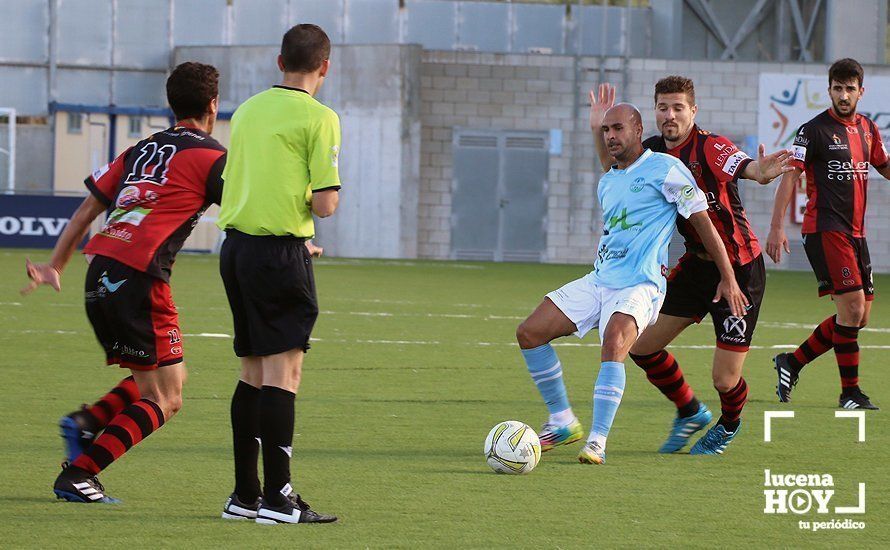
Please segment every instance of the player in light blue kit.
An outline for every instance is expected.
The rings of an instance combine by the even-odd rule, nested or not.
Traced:
[[[517,339],[531,375],[547,405],[550,416],[539,434],[542,451],[580,440],[583,430],[568,401],[559,360],[549,341],[573,333],[580,338],[597,327],[602,341],[601,366],[594,388],[592,428],[578,458],[583,463],[604,464],[606,440],[622,397],[625,384],[624,361],[631,346],[646,327],[655,322],[665,292],[669,244],[678,213],[689,220],[702,239],[705,249],[714,258],[721,275],[714,302],[725,299],[734,315],[741,317],[748,303],[737,283],[723,243],[708,217],[706,198],[683,163],[672,156],[642,149],[642,116],[632,104],[617,104],[605,114],[602,129],[609,153],[618,162],[599,180],[598,197],[603,210],[603,233],[592,272],[548,294],[541,304],[517,329]]]

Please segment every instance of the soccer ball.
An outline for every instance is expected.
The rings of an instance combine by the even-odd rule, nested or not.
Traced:
[[[540,441],[535,431],[529,426],[521,422],[512,420],[502,422],[493,427],[485,440],[484,453],[488,464],[496,473],[515,474],[524,474],[533,470],[539,462],[541,454]]]

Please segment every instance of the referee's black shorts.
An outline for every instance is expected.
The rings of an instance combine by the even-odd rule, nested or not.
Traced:
[[[234,351],[238,357],[272,355],[297,348],[308,351],[311,332],[318,315],[318,308],[311,259],[303,239],[290,236],[255,236],[229,229],[220,254],[220,271],[234,320]]]

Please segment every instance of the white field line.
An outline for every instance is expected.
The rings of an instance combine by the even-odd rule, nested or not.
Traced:
[[[411,317],[453,319],[500,320],[521,321],[527,318],[527,315],[495,315],[460,313],[426,313],[371,311],[352,311],[322,310],[321,315],[344,315],[366,317]],[[791,330],[813,330],[817,323],[775,322],[758,321],[758,328],[765,328]],[[371,303],[411,305],[430,305],[419,302],[403,301],[366,300],[356,300]],[[890,333],[890,328],[880,327],[865,327],[859,332],[886,334]],[[205,306],[198,309],[205,311],[230,311],[227,306]],[[83,308],[83,304],[60,303],[62,304],[52,304],[52,307],[70,307]],[[20,307],[26,304],[18,302],[0,302],[0,306]],[[479,305],[466,304],[451,304],[455,307],[483,307]],[[182,311],[186,311],[192,308],[178,308]],[[702,325],[708,322],[703,320]]]
[[[322,310],[321,315],[343,315],[373,317],[411,317],[457,319],[496,320],[504,320],[521,321],[527,318],[527,315],[492,315],[460,313],[422,313],[375,311],[350,311]],[[813,330],[817,324],[782,322],[764,322],[758,322],[758,327],[778,329],[797,330],[802,329]],[[890,333],[890,328],[878,327],[865,327],[859,332],[884,333]],[[229,309],[212,307],[203,309],[215,309],[225,310]],[[707,323],[703,320],[702,324]]]
[[[320,266],[389,266],[412,267],[428,267],[424,260],[393,260],[369,258],[370,259],[354,258],[342,258],[332,259],[323,257],[321,258],[313,259],[313,265]],[[434,267],[461,269],[481,270],[486,269],[486,265],[475,265],[457,262],[439,262]],[[219,264],[219,257],[216,255],[210,255],[199,253],[190,253],[186,252],[190,257],[189,261],[196,263],[210,263]]]
[[[757,325],[769,328],[790,329],[804,329],[813,330],[816,326],[815,324],[797,323],[783,322],[779,323],[771,322],[766,322],[760,323]],[[876,327],[867,327],[860,329],[860,332],[886,333],[890,333],[890,328]]]
[[[367,339],[319,338],[312,338],[312,342],[319,342],[345,344],[392,345],[417,345],[421,346],[456,345],[462,345],[482,347],[517,347],[516,342],[444,342],[436,340]],[[51,334],[74,335],[86,335],[86,332],[56,330],[20,330],[16,331],[5,331],[6,334]],[[187,333],[182,336],[193,338],[227,339],[232,338],[231,334],[202,332],[203,333]],[[600,348],[601,344],[597,343],[571,342],[553,342],[553,347],[560,347]],[[696,349],[709,350],[714,348],[714,344],[689,344],[687,345],[670,345],[669,349]],[[755,350],[786,349],[795,349],[797,345],[774,345],[766,346],[752,345],[750,349]],[[860,349],[884,350],[890,349],[890,345],[860,345]]]
[[[434,318],[457,319],[496,320],[524,320],[527,316],[478,315],[458,313],[421,313],[399,312],[400,313],[386,312],[350,311],[342,311],[324,310],[320,312],[323,315],[345,315],[375,317],[413,317]]]
[[[330,298],[326,298],[326,301],[355,303],[356,302],[364,303],[385,304],[413,305],[424,306],[434,305],[434,303],[408,300],[395,300],[373,299],[368,298],[364,299],[340,298],[332,297]],[[474,309],[488,307],[484,304],[460,303],[452,303],[451,306],[459,308],[467,308]]]
[[[320,313],[327,315],[346,315],[380,317],[415,317],[438,318],[456,318],[486,320],[524,320],[528,316],[496,315],[482,315],[447,313],[405,313],[353,311],[343,311],[325,310]],[[784,322],[780,323],[772,322],[758,322],[758,327],[781,329],[804,329],[813,330],[817,324],[796,323]],[[865,327],[859,332],[890,333],[890,328],[876,327]]]
[[[61,330],[7,330],[2,333],[11,334],[53,334],[72,335],[85,334],[77,331]]]
[[[313,260],[313,265],[326,266],[388,266],[411,267],[428,267],[422,261],[398,260],[372,259],[345,259],[329,260],[322,258]],[[474,270],[482,270],[486,269],[486,265],[478,265],[455,262],[441,262],[434,265],[437,268],[465,269]]]

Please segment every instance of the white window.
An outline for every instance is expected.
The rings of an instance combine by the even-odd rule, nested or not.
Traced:
[[[142,118],[138,116],[129,116],[128,133],[129,138],[142,138]]]
[[[82,134],[82,127],[83,113],[68,112],[68,119],[67,132],[70,134]]]

